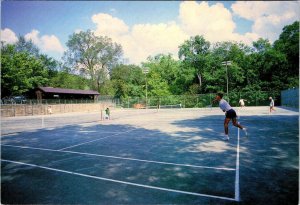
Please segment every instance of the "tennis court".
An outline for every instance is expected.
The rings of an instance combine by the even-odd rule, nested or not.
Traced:
[[[222,141],[224,113],[218,108],[192,109],[147,109],[139,110],[129,109],[111,110],[111,120],[101,120],[101,113],[78,113],[42,116],[1,118],[1,192],[3,204],[196,204],[298,204],[298,182],[299,140],[298,111],[278,107],[276,112],[269,114],[268,107],[246,107],[238,111],[240,123],[248,128],[248,137],[231,125],[229,126],[230,142]]]

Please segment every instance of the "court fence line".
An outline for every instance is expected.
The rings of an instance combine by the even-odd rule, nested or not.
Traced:
[[[285,90],[281,91],[281,104],[284,106],[288,107],[297,108],[299,109],[299,88],[292,88]]]
[[[186,95],[155,96],[155,97],[147,96],[147,101],[145,97],[131,97],[116,99],[115,102],[117,107],[128,108],[189,108],[205,108],[213,106],[213,107],[217,107],[217,104],[211,105],[212,102],[215,97],[216,93],[207,93],[209,94]],[[229,101],[232,106],[239,106],[239,99],[245,99],[246,106],[269,106],[269,97],[272,97],[274,99],[276,106],[280,105],[280,91],[258,91],[256,92],[234,92],[227,95],[225,92],[223,98],[228,101]]]
[[[18,104],[14,103],[1,105],[1,116],[4,117],[25,116],[36,115],[45,115],[53,113],[64,113],[80,111],[86,112],[103,110],[107,107],[116,108],[126,108],[149,109],[197,108],[202,108],[217,107],[219,104],[211,104],[215,97],[215,93],[207,93],[209,94],[185,95],[155,96],[143,97],[138,97],[116,98],[112,96],[99,96],[98,101],[78,100],[45,99],[39,102],[36,100],[27,100],[25,104]],[[273,98],[275,102],[275,106],[281,105],[281,96],[279,91],[258,91],[256,92],[239,92],[229,93],[228,96],[224,93],[224,99],[228,100],[232,106],[239,106],[239,99],[245,99],[246,106],[269,106],[269,97]]]

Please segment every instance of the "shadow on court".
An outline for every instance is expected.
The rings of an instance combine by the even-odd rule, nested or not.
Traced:
[[[233,201],[221,198],[234,199],[235,190],[237,130],[231,126],[230,131],[232,137],[229,143],[222,141],[221,136],[223,129],[223,116],[206,116],[198,119],[174,121],[172,124],[189,130],[166,133],[159,130],[150,130],[129,125],[106,125],[92,124],[88,126],[80,125],[18,133],[2,137],[2,159],[26,163],[25,165],[2,161],[1,175],[2,191],[2,204],[43,204],[47,203],[58,204],[228,204],[237,204]],[[240,122],[249,128],[249,138],[245,139],[241,131],[240,148],[240,180],[241,200],[240,204],[294,204],[298,201],[298,127],[297,116],[247,117]],[[175,192],[171,190],[177,190],[208,195],[200,196]],[[156,189],[157,187],[170,190]],[[27,166],[37,165],[41,167]]]
[[[241,204],[298,204],[299,167],[299,139],[298,116],[274,115],[266,116],[245,116],[240,120],[241,124],[248,128],[249,137],[244,137],[243,132],[240,132],[240,186]],[[203,118],[194,120],[189,120],[179,121],[176,125],[184,127],[187,126],[194,127],[203,126],[210,130],[216,130],[216,126],[223,128],[223,122],[224,118],[212,117],[208,117],[206,122]],[[230,125],[229,133],[235,142],[237,134],[237,129]]]

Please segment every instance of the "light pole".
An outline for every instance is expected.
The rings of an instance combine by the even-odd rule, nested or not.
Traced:
[[[146,87],[146,106],[145,104],[147,110],[148,105],[147,104],[148,104],[147,101],[147,89],[148,91],[147,84],[147,73],[149,73],[149,68],[147,67],[146,66],[143,70],[144,75],[145,74]]]
[[[227,92],[228,104],[229,102],[228,86],[228,70],[227,66],[231,65],[231,61],[226,61],[222,62],[223,63],[221,64],[226,66],[226,72],[227,86]]]

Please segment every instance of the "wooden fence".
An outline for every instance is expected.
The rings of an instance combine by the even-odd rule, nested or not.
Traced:
[[[23,116],[44,115],[75,112],[99,112],[107,107],[114,107],[115,105],[111,103],[96,103],[92,104],[88,103],[89,104],[54,104],[50,105],[44,104],[31,104],[33,105],[27,104],[5,104],[1,105],[1,117],[8,117]]]

